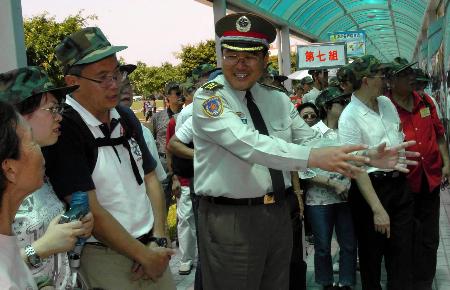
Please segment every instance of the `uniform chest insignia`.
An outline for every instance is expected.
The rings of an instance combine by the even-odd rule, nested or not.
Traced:
[[[217,96],[211,96],[211,97],[204,101],[202,105],[203,109],[203,112],[209,117],[216,117],[220,116],[223,112],[223,103],[221,97]]]
[[[208,82],[203,85],[202,88],[206,90],[213,91],[214,91],[223,87],[223,85],[217,82],[213,81],[209,82]]]

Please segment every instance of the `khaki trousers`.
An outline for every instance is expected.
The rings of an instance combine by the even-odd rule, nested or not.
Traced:
[[[169,266],[166,270],[163,276],[155,283],[150,280],[145,280],[131,281],[131,269],[133,262],[129,258],[118,253],[111,249],[99,246],[85,244],[81,258],[81,273],[86,280],[90,288],[98,287],[107,290],[138,290],[142,289],[149,290],[175,290],[176,288]]]

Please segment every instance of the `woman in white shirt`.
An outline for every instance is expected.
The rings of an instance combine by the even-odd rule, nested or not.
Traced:
[[[89,237],[93,227],[93,217],[91,212],[80,221],[62,224],[58,224],[61,215],[65,210],[65,205],[57,197],[48,179],[44,177],[44,183],[22,202],[14,218],[13,230],[17,236],[23,260],[27,263],[34,277],[46,285],[53,285],[57,289],[72,288],[72,274],[69,264],[67,252],[73,248],[78,237]],[[36,143],[41,147],[49,146],[54,144],[58,141],[62,109],[62,101],[67,94],[75,90],[77,86],[58,88],[52,84],[47,75],[43,70],[37,67],[24,67],[0,75],[0,98],[14,105],[17,110],[30,126]]]
[[[315,168],[300,174],[303,179],[308,179],[308,186],[306,192],[306,214],[310,222],[314,238],[314,246],[315,250],[314,259],[316,283],[322,285],[324,289],[348,289],[355,284],[356,268],[356,241],[350,208],[346,200],[347,194],[350,187],[350,179],[338,173],[325,171]],[[320,93],[316,101],[321,120],[311,128],[321,133],[322,137],[315,146],[338,146],[338,139],[337,128],[339,116],[349,101],[349,94],[345,94],[338,87],[329,87]],[[334,228],[340,248],[339,273],[339,285],[334,283],[331,252],[331,241]]]
[[[0,162],[1,166],[0,175],[0,289],[10,289],[14,290],[31,289],[37,289],[36,285],[30,272],[21,258],[17,243],[17,239],[13,234],[11,226],[16,211],[25,197],[42,185],[44,173],[44,160],[39,146],[33,138],[30,126],[24,121],[11,105],[0,102]]]

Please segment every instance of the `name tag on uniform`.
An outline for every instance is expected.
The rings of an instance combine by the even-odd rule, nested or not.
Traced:
[[[422,109],[421,108],[420,113],[421,117],[424,118],[430,116],[431,112],[430,114],[430,109],[427,107]]]
[[[241,120],[243,124],[247,124],[247,122],[248,124],[247,119],[244,113],[242,112],[236,112],[236,114]]]

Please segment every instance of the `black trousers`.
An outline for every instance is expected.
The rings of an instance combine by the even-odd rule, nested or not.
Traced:
[[[290,267],[289,290],[306,290],[306,279],[307,265],[304,260],[303,253],[302,224],[302,220],[300,216],[300,210],[297,196],[291,191],[286,197],[291,219],[293,234],[293,245],[291,257]]]
[[[387,290],[410,290],[412,282],[412,249],[413,227],[413,196],[407,185],[405,176],[402,174],[396,178],[387,177],[377,178],[371,177],[372,184],[383,206],[390,217],[391,235],[389,239],[385,236],[375,231],[374,227],[373,212],[361,194],[355,181],[352,182],[349,197],[358,242],[361,280],[363,290],[381,290],[380,280],[381,276],[381,264],[384,256],[387,275]]]
[[[289,269],[292,247],[292,227],[287,203],[283,201],[268,205],[223,205],[211,203],[205,199],[201,199],[198,212],[199,246],[202,268],[202,274],[203,288],[207,290],[285,290],[289,289]]]
[[[430,192],[428,183],[425,176],[422,181],[421,191],[418,193],[414,193],[414,220],[415,224],[414,237],[414,251],[413,290],[431,290],[434,277],[436,272],[437,252],[439,244],[439,220],[440,198],[440,188],[439,186]]]

